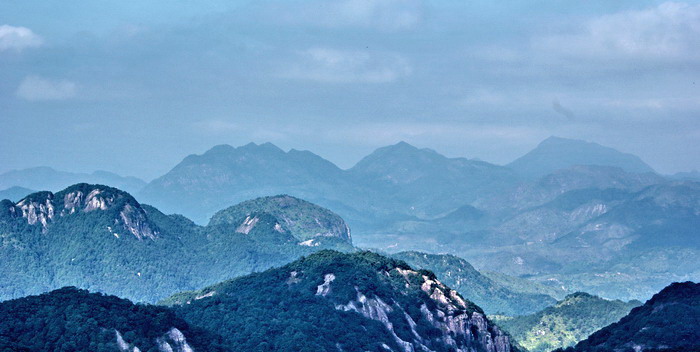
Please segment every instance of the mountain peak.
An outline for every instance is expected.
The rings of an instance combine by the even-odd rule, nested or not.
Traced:
[[[436,351],[474,351],[515,352],[509,336],[486,319],[481,309],[441,282],[429,271],[413,269],[404,262],[371,252],[340,253],[336,251],[324,250],[301,258],[285,266],[231,280],[194,292],[177,294],[164,303],[180,305],[177,309],[187,321],[190,316],[202,322],[201,328],[210,328],[217,333],[228,331],[235,332],[224,336],[225,341],[235,342],[240,350],[253,350],[260,342],[261,334],[244,326],[250,317],[264,321],[270,330],[284,332],[286,327],[302,324],[309,327],[293,333],[303,344],[283,350],[306,350],[305,346],[316,346],[307,350]],[[271,345],[283,341],[289,341],[293,336],[266,336]],[[200,318],[216,314],[217,321]],[[284,307],[285,313],[280,316],[278,307]],[[264,288],[266,294],[260,295],[260,288]],[[308,324],[309,321],[322,323]]]
[[[684,282],[671,284],[655,295],[643,305],[632,309],[630,313],[615,323],[611,324],[592,334],[586,339],[580,342],[574,348],[565,350],[571,352],[617,351],[632,350],[632,346],[639,350],[695,351],[700,349],[700,333],[697,328],[700,311],[700,284],[691,282]]]
[[[113,212],[113,224],[121,224],[124,228],[140,240],[144,238],[155,239],[159,232],[149,225],[145,212],[141,206],[129,193],[108,186],[79,183],[71,186],[55,194],[48,191],[35,192],[25,197],[14,205],[10,212],[16,218],[24,218],[29,225],[41,224],[43,232],[47,232],[50,224],[61,218],[77,214],[90,213],[96,211],[108,211]]]
[[[593,142],[552,136],[541,142],[536,148],[507,165],[523,176],[530,178],[537,178],[551,173],[557,170],[569,168],[578,165],[593,165],[618,167],[628,172],[637,173],[651,173],[655,171],[637,156],[619,151]]]
[[[234,151],[236,148],[228,144],[221,144],[213,147],[208,150],[203,155],[222,154],[229,153]]]
[[[538,146],[545,146],[568,145],[596,145],[596,143],[590,142],[584,140],[568,138],[561,137],[555,136],[550,136],[539,143]]]
[[[390,147],[403,149],[418,150],[418,148],[402,140],[395,144]]]
[[[245,201],[216,213],[211,219],[209,224],[223,226],[231,225],[249,232],[257,223],[257,219],[262,215],[266,214],[277,220],[271,222],[277,232],[284,232],[284,229],[288,229],[294,237],[306,245],[312,245],[321,238],[337,238],[345,242],[351,243],[350,228],[340,216],[327,209],[301,199],[287,195],[276,195]]]
[[[427,163],[449,160],[448,158],[431,149],[426,148],[420,149],[403,141],[396,144],[378,148],[373,152],[362,159],[351,169],[357,171],[370,169],[381,169],[401,167],[410,167],[410,168],[423,166]]]

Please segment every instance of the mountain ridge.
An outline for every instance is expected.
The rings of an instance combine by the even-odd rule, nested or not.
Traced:
[[[544,140],[534,149],[506,165],[526,177],[531,178],[540,177],[557,170],[577,165],[589,165],[616,166],[630,172],[643,173],[656,172],[638,157],[632,154],[620,152],[612,148],[603,146],[594,142],[556,137],[552,136]]]
[[[224,337],[226,342],[243,350],[253,349],[262,341],[273,350],[281,350],[406,351],[428,350],[437,351],[460,351],[481,350],[491,352],[517,351],[506,334],[489,322],[479,307],[464,299],[455,291],[439,282],[431,272],[421,270],[416,271],[403,262],[370,252],[359,252],[348,254],[327,250],[314,253],[281,267],[224,282],[198,291],[175,295],[164,303],[173,304],[178,315],[191,324],[203,327],[215,333],[226,331],[235,332]],[[263,340],[257,329],[281,332]],[[246,322],[253,315],[260,323],[254,327]],[[267,293],[265,297],[260,297],[261,290]]]
[[[573,346],[562,351],[570,352],[637,351],[700,351],[700,334],[697,329],[700,324],[700,284],[688,281],[674,283],[666,287],[641,306],[633,309],[630,313],[619,320],[592,334],[586,339]]]

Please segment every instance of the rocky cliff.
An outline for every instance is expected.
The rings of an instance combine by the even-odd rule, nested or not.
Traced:
[[[158,236],[158,231],[149,223],[145,212],[134,198],[127,193],[108,186],[83,184],[77,184],[55,194],[47,191],[30,194],[12,206],[7,205],[9,214],[15,217],[23,217],[29,225],[40,224],[45,233],[48,229],[50,224],[58,218],[70,216],[77,214],[99,211],[109,211],[112,217],[113,225],[107,229],[118,237],[120,232],[129,233],[139,239],[153,239]]]
[[[209,287],[200,291],[179,294],[162,303],[175,305],[178,314],[191,324],[201,326],[220,334],[229,332],[225,338],[229,344],[244,349],[264,343],[260,336],[267,335],[264,342],[271,350],[306,349],[352,351],[374,350],[410,352],[419,351],[502,352],[515,351],[509,336],[488,320],[481,309],[442,283],[429,271],[415,270],[403,262],[369,252],[348,254],[332,251],[321,251],[279,268],[233,280]],[[252,319],[261,323],[254,328],[248,326]]]

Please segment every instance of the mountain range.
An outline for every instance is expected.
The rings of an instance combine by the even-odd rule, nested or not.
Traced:
[[[351,252],[357,250],[352,244],[350,229],[341,217],[327,209],[306,201],[286,195],[259,198],[243,202],[217,212],[207,226],[200,226],[179,215],[165,215],[154,207],[140,203],[128,193],[114,188],[99,185],[77,184],[54,194],[47,191],[32,194],[15,203],[5,199],[0,205],[0,231],[2,238],[0,253],[5,259],[0,265],[6,279],[0,287],[0,299],[14,298],[46,291],[68,285],[108,293],[116,293],[123,297],[138,301],[153,302],[177,291],[193,289],[231,277],[245,274],[284,264],[303,255],[328,248]],[[503,312],[516,315],[532,312],[555,302],[548,294],[550,290],[529,281],[501,275],[505,281],[522,281],[517,289],[494,281],[481,274],[463,259],[446,255],[430,255],[422,253],[400,253],[395,256],[417,267],[434,270],[463,295],[483,306],[488,313]]]
[[[101,185],[77,184],[56,193],[46,191],[34,193],[15,203],[6,199],[0,202],[0,254],[3,258],[0,267],[5,276],[0,289],[0,297],[4,299],[39,293],[63,286],[72,286],[117,294],[134,300],[152,302],[178,291],[196,288],[232,277],[284,264],[300,256],[322,248],[352,249],[348,227],[342,219],[328,210],[288,196],[261,199],[258,204],[273,204],[265,208],[250,208],[250,212],[240,212],[241,205],[220,211],[208,226],[199,226],[180,215],[166,215],[153,207],[141,204],[127,192]],[[310,219],[300,218],[308,210]],[[293,218],[284,214],[297,214]]]
[[[308,151],[284,151],[270,143],[235,146],[219,145],[200,155],[190,155],[164,175],[152,181],[134,194],[143,202],[154,205],[158,212],[182,214],[195,223],[174,221],[180,226],[196,228],[195,232],[217,228],[216,224],[204,225],[220,210],[249,199],[285,194],[317,204],[341,216],[353,230],[353,244],[392,253],[409,250],[451,254],[464,258],[483,271],[498,272],[535,280],[546,286],[564,288],[565,292],[585,291],[608,298],[631,299],[646,298],[672,281],[698,280],[700,269],[690,258],[698,255],[696,199],[698,183],[672,180],[657,174],[637,158],[594,143],[553,137],[544,141],[534,150],[509,165],[501,166],[464,158],[448,158],[432,150],[416,148],[404,142],[378,149],[347,170],[340,169],[332,163]],[[154,215],[169,223],[179,217]],[[538,174],[525,170],[525,166],[537,168]],[[27,187],[33,189],[52,189],[48,187]]]
[[[484,314],[483,310],[443,283],[431,271],[414,269],[405,262],[370,252],[343,253],[323,250],[280,267],[218,283],[199,290],[178,293],[160,302],[160,306],[136,304],[124,299],[67,287],[39,295],[0,302],[0,351],[146,351],[169,352],[214,351],[404,351],[475,351],[498,352],[525,351],[518,345],[536,343],[531,351],[538,351],[558,343],[569,343],[593,327],[618,318],[639,302],[611,302],[582,293],[570,295],[554,306],[530,316],[512,318],[496,317],[498,322],[512,331],[519,343]],[[593,333],[566,352],[639,351],[696,351],[700,349],[697,327],[700,322],[700,284],[686,282],[672,284],[619,320]]]
[[[5,276],[0,289],[0,299],[17,298],[0,304],[0,351],[68,350],[190,352],[194,350],[219,351],[247,350],[434,351],[544,351],[577,343],[574,351],[693,349],[697,335],[683,324],[697,326],[697,283],[674,284],[623,317],[637,302],[611,301],[585,293],[565,294],[582,286],[609,296],[639,296],[678,277],[696,277],[698,244],[696,233],[700,211],[700,184],[688,181],[655,181],[652,174],[636,174],[605,166],[575,166],[551,175],[597,173],[615,169],[603,182],[616,179],[617,188],[569,188],[537,205],[516,205],[496,211],[474,202],[437,217],[406,213],[396,223],[413,224],[402,236],[412,237],[411,231],[423,234],[423,239],[412,238],[410,245],[450,248],[450,252],[476,254],[482,271],[456,255],[405,251],[386,256],[356,248],[352,242],[357,235],[337,212],[288,194],[253,198],[218,210],[204,227],[181,215],[168,215],[115,187],[80,183],[56,192],[34,192],[16,201],[0,201],[0,270]],[[415,184],[415,177],[394,176],[403,184]],[[125,298],[169,306],[135,305]],[[37,296],[19,298],[65,286],[71,286]],[[534,184],[520,183],[510,190],[522,190]],[[119,295],[123,298],[88,292],[82,289]]]
[[[403,351],[462,351],[515,352],[520,350],[512,344],[509,336],[488,320],[481,309],[442,283],[429,271],[415,270],[403,262],[369,252],[347,254],[326,250],[308,256],[281,267],[219,283],[195,292],[186,292],[175,295],[162,302],[172,307],[140,305],[112,296],[106,296],[72,288],[65,288],[37,296],[32,296],[0,303],[0,350],[23,351],[67,351],[71,350],[187,352],[196,351]]]

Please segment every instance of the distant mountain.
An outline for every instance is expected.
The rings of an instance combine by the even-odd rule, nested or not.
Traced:
[[[638,301],[623,302],[618,300],[612,301],[606,300],[599,297],[579,292],[568,296],[558,303],[539,312],[529,315],[513,317],[495,317],[496,323],[510,333],[519,344],[531,352],[546,352],[555,348],[572,346],[597,330],[623,317],[633,308],[642,304]]]
[[[536,148],[507,165],[521,175],[530,178],[537,178],[561,169],[565,169],[577,165],[593,165],[618,167],[628,172],[641,173],[654,173],[653,169],[636,156],[618,151],[614,149],[590,142],[554,137],[550,137],[539,144]]]
[[[202,227],[179,215],[165,215],[155,208],[141,204],[128,193],[114,188],[99,185],[77,184],[55,194],[47,191],[32,194],[15,203],[4,199],[0,204],[0,270],[4,276],[0,291],[0,300],[43,292],[63,286],[73,286],[117,294],[130,299],[153,302],[175,292],[204,286],[238,275],[242,275],[280,265],[322,248],[334,248],[353,250],[348,237],[336,241],[320,240],[310,243],[303,243],[293,236],[294,231],[305,228],[286,223],[274,213],[255,213],[254,220],[245,214],[245,206],[236,207],[242,212],[240,218],[229,217],[225,222]],[[323,234],[332,233],[344,224],[329,212],[312,204],[296,200],[306,208],[315,210],[319,220],[314,229]],[[303,225],[312,222],[301,213],[292,218]],[[321,213],[329,218],[321,218]]]
[[[22,187],[14,186],[7,189],[0,191],[0,200],[7,199],[14,201],[17,201],[32,193],[36,191]]]
[[[251,143],[237,148],[227,145],[216,146],[201,155],[190,155],[166,174],[150,182],[141,193],[141,197],[147,201],[168,212],[181,213],[200,223],[206,223],[215,212],[233,204],[253,198],[278,194],[288,194],[324,204],[338,199],[332,197],[342,186],[341,175],[343,171],[330,162],[310,152],[293,150],[286,152],[270,143],[260,144]],[[326,192],[332,196],[325,197]]]
[[[96,171],[91,174],[58,171],[48,167],[36,167],[31,168],[6,172],[0,175],[0,189],[3,189],[16,186],[29,189],[42,190],[58,191],[74,184],[81,183],[85,183],[102,184],[122,189],[128,192],[133,193],[140,191],[146,184],[146,182],[135,177],[124,177],[110,172],[102,171]]]
[[[274,217],[278,223],[288,228],[294,237],[305,244],[311,246],[318,245],[318,241],[324,238],[335,238],[351,244],[350,229],[342,218],[329,210],[303,200],[287,195],[264,197],[243,202],[218,212],[211,219],[209,226],[227,225],[245,218],[246,222],[240,230],[245,231],[252,225],[257,222],[259,214],[268,214]]]
[[[471,266],[466,260],[450,255],[439,255],[416,252],[400,252],[391,256],[404,261],[414,268],[425,269],[432,271],[447,285],[458,291],[462,296],[480,306],[489,314],[520,315],[532,313],[556,303],[555,299],[545,294],[517,292],[505,287],[485,276]]]
[[[604,212],[598,217],[586,223],[577,230],[557,240],[559,244],[588,248],[594,247],[615,250],[621,246],[629,247],[633,249],[642,249],[658,246],[682,246],[690,248],[700,248],[700,239],[696,231],[700,223],[700,183],[690,182],[685,182],[651,186],[639,192],[633,194],[622,203]]]
[[[700,184],[692,182],[664,182],[633,191],[620,189],[580,189],[566,192],[541,205],[529,207],[500,215],[473,207],[464,207],[454,214],[428,221],[407,220],[393,231],[371,236],[372,240],[384,244],[380,248],[387,251],[415,250],[448,253],[464,258],[481,270],[524,277],[561,292],[586,291],[608,298],[625,299],[646,299],[672,281],[697,280],[700,276],[700,266],[694,257],[700,255],[700,243],[696,235],[700,222]],[[358,235],[361,244],[367,241]]]
[[[517,183],[516,175],[509,169],[482,161],[471,160],[464,158],[448,158],[430,149],[419,149],[405,142],[378,149],[364,158],[348,171],[353,180],[374,190],[390,195],[396,203],[396,207],[400,212],[425,218],[444,214],[462,206],[469,204],[479,198],[514,188]]]
[[[30,352],[49,351],[149,351],[166,352],[223,351],[217,345],[217,338],[200,330],[193,328],[167,308],[155,306],[137,305],[114,296],[105,296],[70,287],[67,287],[37,296],[31,296],[0,303],[0,351]]]
[[[427,218],[445,214],[470,203],[478,197],[514,188],[517,182],[514,173],[506,168],[483,162],[459,158],[448,158],[428,149],[419,149],[403,143],[378,149],[349,170],[342,170],[330,162],[310,152],[292,150],[286,152],[269,143],[258,145],[253,143],[235,148],[227,145],[217,146],[201,155],[190,155],[165,175],[148,184],[140,195],[143,199],[168,212],[182,213],[200,223],[205,223],[215,212],[233,203],[257,197],[284,194],[302,198],[332,209],[356,227],[373,230],[407,217]]]
[[[679,180],[700,181],[700,171],[694,170],[693,171],[687,172],[679,172],[668,177],[672,178],[670,179]]]
[[[547,295],[556,299],[562,299],[570,292],[565,288],[560,286],[555,282],[547,281],[543,282],[539,282],[525,278],[492,271],[482,270],[481,273],[493,281],[497,284],[515,292],[542,295]]]
[[[700,351],[700,332],[698,328],[700,324],[700,284],[691,282],[683,282],[670,285],[654,296],[642,306],[636,308],[617,322],[599,330],[586,339],[580,342],[573,348],[566,349],[567,352],[592,352],[615,351],[625,352],[640,351]]]
[[[333,251],[322,251],[278,268],[221,283],[198,291],[175,295],[164,303],[176,305],[175,312],[191,325],[201,327],[224,338],[224,345],[236,350],[303,351],[479,351],[497,352],[516,351],[507,335],[487,320],[482,310],[439,281],[428,271],[414,270],[405,263],[369,252],[346,254]]]
[[[556,282],[569,290],[588,291],[607,297],[626,299],[648,297],[673,280],[693,280],[700,277],[700,266],[692,258],[700,254],[700,240],[696,235],[700,220],[700,183],[688,182],[678,182],[654,185],[635,192],[616,190],[579,190],[568,192],[541,206],[528,209],[499,224],[488,233],[492,244],[509,244],[503,250],[480,254],[470,250],[470,261],[481,267],[514,275],[525,275],[542,282]]]
[[[578,165],[555,171],[530,182],[522,183],[514,192],[502,193],[495,197],[483,200],[479,205],[487,209],[492,209],[502,212],[508,209],[516,209],[520,210],[544,204],[564,193],[577,190],[596,190],[617,189],[631,191],[638,191],[649,186],[666,182],[665,178],[654,173],[638,173],[628,172],[618,167],[590,165]]]
[[[670,207],[634,198],[648,190],[674,187],[676,183],[654,173],[636,158],[592,143],[550,138],[528,156],[524,166],[535,166],[547,174],[532,178],[520,176],[510,168],[462,158],[449,158],[429,149],[420,149],[403,142],[378,149],[346,171],[310,152],[284,151],[271,144],[249,144],[241,147],[217,146],[201,155],[190,155],[167,174],[150,183],[139,195],[140,199],[168,213],[181,213],[204,225],[217,211],[248,199],[285,194],[315,203],[341,216],[353,230],[353,241],[357,246],[391,252],[411,250],[453,254],[466,259],[480,269],[535,280],[544,286],[568,293],[580,290],[611,298],[647,298],[673,280],[692,280],[700,276],[700,267],[689,260],[699,251],[692,236],[697,216],[689,206]],[[297,233],[284,241],[301,243],[305,235]],[[286,222],[279,217],[269,214],[271,223]],[[674,192],[667,197],[683,197],[682,192]],[[690,187],[688,197],[699,197]],[[653,238],[670,238],[653,244]]]

